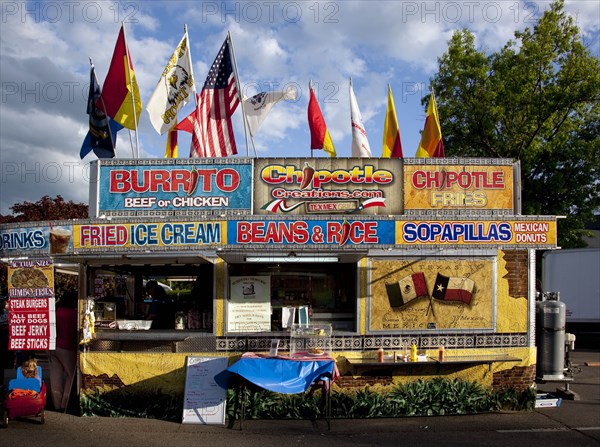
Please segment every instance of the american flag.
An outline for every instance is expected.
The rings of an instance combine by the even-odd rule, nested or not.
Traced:
[[[230,49],[229,37],[227,37],[210,69],[199,98],[196,110],[176,126],[178,130],[191,131],[192,135],[192,141],[190,149],[190,157],[226,157],[237,153],[231,117],[239,104],[239,98],[234,75]]]

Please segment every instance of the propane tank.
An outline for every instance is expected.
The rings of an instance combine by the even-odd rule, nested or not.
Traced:
[[[536,376],[544,380],[559,379],[564,379],[565,336],[566,314],[566,304],[560,301],[559,292],[549,293],[542,294],[543,300],[536,303],[536,334],[537,356],[537,369]]]

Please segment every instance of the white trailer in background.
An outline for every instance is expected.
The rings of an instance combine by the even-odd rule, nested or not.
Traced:
[[[572,332],[600,333],[600,248],[586,248],[582,249],[564,249],[545,252],[542,257],[542,286],[544,292],[560,292],[560,301],[566,304],[566,315],[567,331]]]

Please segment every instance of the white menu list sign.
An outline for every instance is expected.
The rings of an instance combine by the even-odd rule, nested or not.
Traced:
[[[182,423],[195,424],[225,424],[226,398],[226,390],[217,385],[214,379],[215,375],[226,369],[228,365],[228,357],[202,357],[188,356],[186,366],[186,378],[184,395]]]
[[[227,302],[227,332],[235,332],[239,333],[248,332],[265,332],[271,330],[271,288],[269,276],[249,276],[233,277],[230,277],[230,296]]]

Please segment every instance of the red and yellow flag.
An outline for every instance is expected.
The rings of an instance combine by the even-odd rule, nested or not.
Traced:
[[[330,157],[336,157],[336,151],[327,128],[326,124],[311,84],[309,84],[310,94],[308,109],[308,120],[311,136],[311,149],[322,149],[329,154]]]
[[[173,128],[168,131],[167,137],[166,148],[164,158],[178,158],[178,136],[177,131]]]
[[[401,144],[400,133],[391,87],[388,84],[388,102],[386,115],[384,125],[383,137],[382,158],[403,158],[403,153]]]
[[[125,39],[124,27],[122,26],[120,30],[109,69],[102,90],[102,96],[97,104],[107,115],[124,127],[135,130],[141,114],[142,108],[142,102],[140,97],[133,67]]]
[[[424,128],[421,136],[421,140],[416,155],[417,158],[441,158],[445,157],[444,147],[443,143],[440,123],[434,94],[432,92],[428,106]]]

